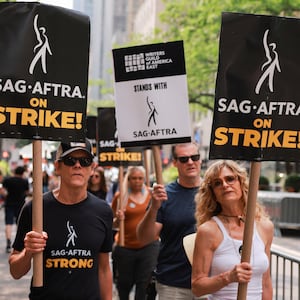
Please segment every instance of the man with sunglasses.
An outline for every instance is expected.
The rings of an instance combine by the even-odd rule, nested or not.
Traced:
[[[43,194],[43,214],[44,232],[41,234],[32,230],[32,203],[28,203],[24,206],[19,220],[17,233],[13,246],[13,251],[9,259],[10,269],[12,275],[16,280],[25,275],[30,269],[33,256],[37,253],[43,252],[44,287],[31,287],[29,299],[58,300],[62,299],[95,300],[112,300],[112,276],[109,259],[109,254],[112,249],[112,211],[110,207],[105,201],[101,201],[95,196],[87,192],[87,183],[95,167],[91,145],[87,139],[85,143],[61,143],[58,149],[55,164],[56,173],[60,176],[60,185],[56,190]]]
[[[177,180],[165,186],[161,184],[153,185],[152,202],[144,218],[139,225],[137,229],[138,238],[145,242],[149,242],[154,240],[156,236],[160,235],[161,243],[160,250],[155,274],[156,278],[156,288],[160,300],[189,300],[194,299],[191,290],[191,266],[187,258],[183,245],[183,239],[185,236],[195,232],[195,228],[196,223],[194,215],[195,211],[195,206],[194,197],[198,190],[201,180],[200,174],[201,170],[201,160],[199,152],[199,146],[195,143],[176,144],[172,149],[173,165],[178,169],[178,176]]]

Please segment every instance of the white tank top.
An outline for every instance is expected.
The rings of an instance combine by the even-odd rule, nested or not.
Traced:
[[[240,255],[239,250],[242,245],[242,240],[237,240],[230,237],[222,222],[218,217],[214,216],[213,219],[217,224],[223,234],[223,240],[215,251],[213,257],[210,272],[210,276],[214,276],[232,269],[236,264],[240,263],[241,256]],[[268,269],[269,261],[265,251],[265,246],[256,229],[256,226],[254,225],[253,237],[250,263],[253,269],[252,279],[247,286],[247,300],[262,300],[262,274]],[[220,290],[208,296],[209,300],[237,300],[238,283],[234,282],[226,286]]]

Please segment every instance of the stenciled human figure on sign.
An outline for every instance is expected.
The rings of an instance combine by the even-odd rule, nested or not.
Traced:
[[[273,85],[274,77],[275,70],[277,69],[278,72],[282,72],[281,71],[279,63],[278,54],[275,50],[276,48],[276,43],[270,43],[268,46],[268,41],[267,41],[269,30],[266,30],[264,34],[263,41],[263,43],[267,60],[262,66],[260,70],[264,70],[265,67],[267,67],[262,75],[259,80],[256,86],[255,91],[256,94],[259,94],[260,90],[261,87],[264,81],[268,79],[268,84],[270,92],[274,91]]]
[[[153,122],[155,126],[156,124],[156,116],[158,113],[154,104],[153,101],[149,101],[149,97],[147,97],[147,104],[149,108],[149,113],[148,124],[148,128],[150,125],[152,119]]]
[[[46,65],[46,61],[47,51],[51,56],[52,54],[47,36],[46,33],[46,28],[44,27],[39,27],[38,29],[38,14],[37,14],[34,19],[34,28],[38,42],[38,43],[34,48],[34,53],[36,53],[35,56],[32,61],[29,68],[29,74],[33,74],[34,69],[38,61],[41,60],[41,64],[43,72],[43,73],[47,73]]]

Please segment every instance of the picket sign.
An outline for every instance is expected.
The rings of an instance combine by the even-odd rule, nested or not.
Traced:
[[[33,230],[42,233],[43,229],[42,169],[42,140],[63,141],[69,142],[74,141],[79,142],[85,140],[85,126],[87,98],[90,33],[90,22],[89,17],[76,11],[55,6],[42,4],[38,2],[0,2],[0,62],[1,66],[0,75],[3,84],[0,93],[1,106],[5,108],[0,126],[1,138],[33,139],[33,183],[32,224]],[[33,255],[33,287],[43,287],[43,257],[42,253]],[[73,32],[77,32],[75,37]]]
[[[165,144],[172,144],[190,142],[191,138],[190,118],[189,111],[186,73],[184,55],[183,41],[175,41],[171,42],[144,45],[115,49],[112,50],[114,63],[115,85],[116,120],[118,136],[121,147],[151,147],[155,166],[156,182],[163,185],[162,170],[162,165],[160,153],[160,145]],[[145,161],[147,168],[149,162]],[[172,114],[169,113],[172,106]]]
[[[299,124],[298,120],[300,110],[298,77],[299,79],[299,54],[300,45],[297,37],[300,30],[300,19],[295,18],[227,12],[223,11],[219,45],[219,60],[215,94],[214,113],[209,155],[209,159],[228,159],[251,162],[248,197],[241,262],[250,262],[258,185],[260,173],[260,162],[265,161],[288,161],[295,162],[299,161]],[[238,293],[238,300],[246,299],[247,284],[239,284]],[[232,45],[238,45],[233,51]],[[288,107],[294,107],[290,111]]]

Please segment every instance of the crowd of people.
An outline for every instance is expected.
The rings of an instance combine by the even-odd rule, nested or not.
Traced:
[[[24,165],[17,165],[12,171],[12,175],[6,175],[5,177],[3,173],[0,169],[0,202],[1,208],[4,208],[5,222],[6,250],[7,254],[11,252],[12,237],[12,233],[13,227],[17,222],[19,214],[25,202],[32,198],[32,172],[28,171],[28,167],[25,163]],[[50,174],[44,170],[42,173],[43,181],[43,192],[46,192],[52,190],[58,186],[59,182],[59,177],[54,174]]]
[[[146,172],[143,166],[132,166],[127,168],[122,182],[109,185],[103,168],[96,163],[90,142],[86,139],[86,143],[61,143],[56,154],[54,184],[50,185],[51,177],[44,175],[43,214],[43,233],[32,230],[32,202],[24,200],[31,191],[22,167],[16,168],[13,176],[1,179],[0,196],[4,204],[7,242],[6,251],[10,253],[9,260],[10,271],[14,279],[22,278],[31,268],[33,256],[38,253],[43,253],[44,286],[39,288],[31,284],[29,299],[112,299],[112,287],[114,282],[120,300],[128,300],[132,292],[136,300],[151,300],[236,299],[239,283],[248,283],[247,299],[272,300],[272,283],[270,275],[270,252],[274,228],[263,207],[257,202],[250,262],[241,262],[241,253],[243,246],[247,199],[249,187],[247,172],[243,165],[227,159],[211,162],[205,172],[201,171],[201,159],[199,146],[194,142],[173,145],[172,150],[172,162],[177,171],[177,179],[167,184],[154,184],[152,188],[146,185]],[[195,235],[192,264],[188,258],[182,239],[191,234]],[[16,237],[12,243],[11,227],[18,220]]]

